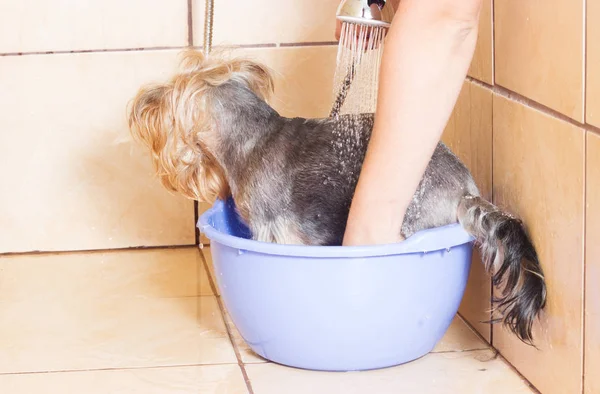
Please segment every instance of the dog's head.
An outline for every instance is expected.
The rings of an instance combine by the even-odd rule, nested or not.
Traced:
[[[226,59],[222,56],[206,57],[200,52],[190,50],[185,52],[179,72],[167,83],[143,86],[132,101],[128,119],[130,131],[135,140],[139,141],[150,150],[153,163],[157,174],[162,184],[169,190],[181,193],[186,197],[200,201],[212,202],[216,197],[224,198],[229,195],[229,187],[226,181],[223,170],[216,159],[214,150],[219,138],[217,128],[218,112],[224,107],[218,103],[221,96],[218,92],[229,83],[234,82],[246,87],[261,99],[267,100],[273,89],[273,80],[268,68],[249,60],[241,59]]]

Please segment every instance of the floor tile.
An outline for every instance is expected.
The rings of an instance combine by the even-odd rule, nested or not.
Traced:
[[[37,299],[22,301],[0,301],[0,334],[3,350],[0,354],[0,373],[72,370],[223,363],[233,363],[237,361],[223,321],[217,301],[214,296],[169,298],[125,297],[106,296],[97,298]]]
[[[528,385],[500,358],[494,358],[494,353],[488,349],[481,351],[432,354],[408,364],[392,368],[370,371],[342,373],[332,373],[309,371],[290,368],[271,363],[245,365],[255,394],[330,394],[334,393],[355,394],[373,393],[382,394],[412,393],[427,394],[508,394],[533,393]]]
[[[211,365],[209,366],[175,367],[167,368],[150,368],[126,370],[91,371],[54,373],[0,375],[0,386],[4,394],[106,394],[110,393],[169,394],[247,394],[247,389],[244,380],[238,365]]]
[[[60,254],[21,255],[0,257],[0,301],[51,300],[58,302],[69,299],[76,293],[78,299],[89,299],[120,296],[143,297],[185,297],[201,295],[213,295],[209,279],[199,252],[196,247],[177,249],[161,249]]]
[[[444,336],[436,346],[432,352],[444,352],[461,351],[486,349],[490,346],[482,340],[464,321],[460,316],[456,316]]]

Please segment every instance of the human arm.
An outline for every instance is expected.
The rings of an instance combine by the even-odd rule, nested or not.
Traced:
[[[388,33],[380,70],[378,100],[373,131],[351,206],[343,245],[385,244],[401,241],[400,229],[408,206],[452,112],[471,62],[476,43],[481,0],[401,0]]]

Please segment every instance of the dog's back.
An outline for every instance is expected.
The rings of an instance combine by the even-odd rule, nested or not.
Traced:
[[[286,186],[277,192],[279,200],[286,200],[286,205],[280,207],[281,214],[289,218],[289,222],[297,224],[303,243],[314,245],[338,245],[342,243],[351,202],[365,155],[374,122],[374,114],[361,114],[321,120],[287,119],[281,124],[276,136],[270,137],[267,152],[261,151],[260,156],[269,155],[271,163],[284,163],[260,170],[263,179],[257,183],[264,185],[273,184],[274,178],[286,179]],[[405,238],[421,230],[457,222],[456,211],[463,194],[480,195],[468,170],[444,144],[439,143],[422,180],[407,210],[403,227],[399,230]],[[272,201],[271,208],[279,203]],[[255,191],[259,195],[265,191]]]

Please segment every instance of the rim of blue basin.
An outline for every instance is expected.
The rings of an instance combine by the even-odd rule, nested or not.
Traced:
[[[278,244],[253,240],[239,237],[222,232],[213,227],[210,222],[212,217],[220,211],[227,209],[226,204],[230,205],[229,209],[235,209],[232,202],[217,200],[211,207],[202,214],[198,220],[197,227],[209,240],[214,241],[226,246],[244,251],[283,256],[298,257],[332,258],[343,257],[372,257],[416,253],[427,253],[450,249],[474,241],[473,237],[463,229],[461,225],[456,223],[417,232],[402,242],[391,244],[355,246],[317,246]]]
[[[210,223],[212,217],[221,211],[225,211],[227,208],[236,210],[232,200],[225,202],[218,199],[213,205],[201,215],[197,223],[198,229],[210,240],[229,247],[245,252],[254,252],[264,254],[295,257],[331,258],[366,257],[371,257],[420,253],[427,253],[450,249],[474,241],[474,237],[469,234],[457,223],[420,231],[400,243],[388,244],[356,246],[317,246],[282,244],[278,244],[253,240],[235,236],[217,230]]]

